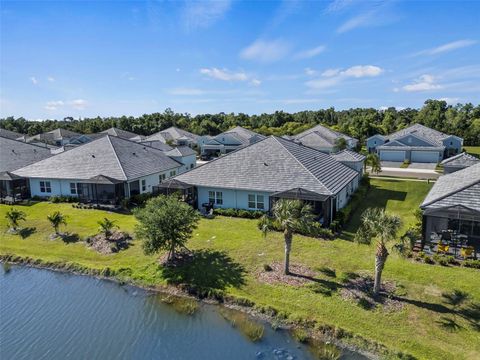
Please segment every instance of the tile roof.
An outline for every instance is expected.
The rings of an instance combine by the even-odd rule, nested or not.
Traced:
[[[127,139],[131,139],[139,136],[141,136],[132,132],[120,129],[115,127],[112,127],[108,129],[101,132],[101,134],[106,134],[114,136],[116,136]]]
[[[334,159],[338,161],[351,162],[358,162],[363,161],[367,158],[364,155],[347,149],[345,149],[339,152],[330,154]]]
[[[166,129],[165,129],[146,137],[145,140],[157,140],[161,141],[165,143],[168,141],[175,141],[179,139],[188,139],[192,141],[192,142],[196,142],[199,137],[198,135],[194,134],[182,129],[175,127],[171,127]]]
[[[174,148],[171,150],[166,152],[167,157],[168,156],[177,157],[182,157],[187,156],[196,155],[196,152],[189,147],[187,146],[180,146],[175,148]]]
[[[138,143],[149,146],[160,150],[165,152],[173,149],[173,147],[159,140],[142,140],[142,141]]]
[[[28,177],[41,178],[75,179],[86,180],[102,174],[116,180],[130,180],[181,166],[180,163],[168,157],[160,150],[118,137],[108,135],[98,139],[17,170],[15,174]]]
[[[296,135],[292,137],[298,141],[307,146],[318,148],[332,147],[335,146],[335,141],[339,138],[343,138],[348,141],[349,140],[357,140],[344,134],[331,129],[325,126],[319,124]]]
[[[435,146],[443,146],[442,140],[451,136],[417,123],[410,126],[404,129],[398,131],[392,134],[387,137],[390,141],[403,137],[409,134],[411,134],[423,139],[427,140]]]
[[[10,172],[52,156],[50,149],[3,137],[0,137],[0,172],[8,171]]]
[[[17,132],[11,131],[6,129],[0,128],[0,137],[3,137],[15,140],[21,138],[25,136],[26,135]]]
[[[455,167],[467,167],[476,164],[480,162],[480,159],[476,157],[465,152],[461,153],[446,159],[441,162],[441,165]]]
[[[436,182],[421,205],[422,208],[427,207],[442,200],[449,198],[454,199],[458,197],[456,194],[465,191],[469,188],[480,183],[480,163],[453,173],[441,176]],[[477,196],[474,201],[477,201],[480,205],[480,193],[477,191]],[[455,203],[454,205],[460,205],[464,203]]]
[[[285,191],[296,188],[300,188],[320,194],[330,195],[338,193],[342,189],[356,177],[358,173],[333,159],[331,156],[282,138],[272,136],[265,139],[235,151],[176,177],[180,181],[198,186],[253,190],[271,192]]]

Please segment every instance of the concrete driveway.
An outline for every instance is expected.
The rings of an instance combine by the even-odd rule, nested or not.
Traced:
[[[436,166],[436,164],[434,163],[411,163],[408,168],[409,169],[429,170],[435,170]]]
[[[384,168],[400,168],[400,167],[402,164],[402,162],[385,161],[381,161],[381,167]]]

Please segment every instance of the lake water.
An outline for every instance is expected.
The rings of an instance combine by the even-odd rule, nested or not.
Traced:
[[[6,273],[0,265],[0,359],[9,359],[189,359],[313,359],[306,347],[297,343],[284,331],[274,331],[265,325],[265,337],[254,344],[234,328],[219,314],[217,305],[204,305],[193,315],[180,314],[170,306],[158,300],[158,295],[139,289],[89,277],[72,275],[44,270],[14,266]],[[362,358],[347,353],[342,359]]]

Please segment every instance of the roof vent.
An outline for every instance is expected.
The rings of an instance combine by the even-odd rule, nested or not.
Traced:
[[[264,166],[270,166],[265,162],[264,162]]]
[[[93,154],[91,154],[92,158],[95,158],[95,155]]]
[[[134,152],[131,154],[134,156],[136,156],[136,153]]]
[[[15,153],[15,151],[16,150],[12,149],[12,152]]]

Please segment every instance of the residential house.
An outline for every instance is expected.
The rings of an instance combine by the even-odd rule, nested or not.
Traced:
[[[30,197],[28,181],[24,178],[13,173],[14,171],[23,167],[52,156],[50,150],[46,148],[11,139],[6,137],[0,137],[0,198],[12,201]]]
[[[202,155],[223,155],[241,148],[255,143],[266,138],[264,136],[253,131],[239,126],[238,126],[212,137],[202,137],[199,142],[200,149]]]
[[[406,128],[396,132],[388,136],[377,134],[367,139],[366,145],[369,152],[377,153],[382,161],[404,162],[405,161],[421,163],[438,163],[443,159],[456,154],[460,153],[464,140],[454,135],[448,135],[420,124],[415,124]]]
[[[36,196],[48,197],[53,195],[74,196],[79,197],[78,201],[117,204],[122,198],[149,192],[162,181],[176,175],[180,172],[183,165],[175,160],[167,156],[163,151],[115,136],[107,135],[98,139],[19,169],[13,173],[29,179],[31,195]]]
[[[90,141],[94,138],[93,136],[77,133],[72,131],[60,128],[58,128],[51,131],[35,135],[27,138],[25,142],[32,143],[43,143],[59,147],[69,144],[74,145],[80,145],[86,143]]]
[[[327,153],[331,153],[337,151],[336,146],[339,140],[340,139],[344,139],[348,149],[353,150],[358,146],[358,140],[349,136],[333,130],[323,125],[318,125],[289,138],[301,144],[318,150]]]
[[[364,165],[366,158],[365,156],[356,152],[349,150],[345,149],[336,153],[332,153],[331,155],[334,159],[343,164],[357,171],[363,176]]]
[[[196,167],[196,152],[190,148],[186,146],[180,146],[164,153],[171,158],[184,165],[179,169],[179,174],[190,170]]]
[[[423,211],[423,233],[424,241],[427,241],[437,234],[441,234],[446,231],[455,232],[462,235],[468,245],[476,247],[476,251],[480,252],[480,162],[469,167],[440,177],[435,183],[423,202],[420,207]]]
[[[112,127],[99,133],[100,134],[107,134],[113,136],[115,136],[134,141],[139,140],[143,140],[144,136],[136,134],[132,132],[120,129],[115,127]]]
[[[157,140],[170,145],[195,147],[199,136],[182,129],[175,127],[172,127],[165,129],[146,137],[144,140],[149,141],[153,141]]]
[[[162,151],[166,152],[171,150],[175,148],[159,140],[141,140],[140,143],[147,146],[153,147]],[[134,141],[136,140],[131,140]]]
[[[448,174],[465,168],[476,164],[480,163],[480,159],[476,157],[465,152],[459,154],[451,157],[444,160],[440,163],[444,169],[444,174]]]
[[[338,209],[343,208],[359,184],[361,174],[337,161],[332,157],[319,151],[282,138],[271,136],[200,166],[173,179],[178,185],[194,187],[195,203],[198,208],[213,206],[221,208],[228,208],[269,211],[276,200],[283,198],[303,200],[312,204],[315,212],[323,224],[328,225]]]

